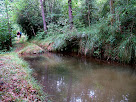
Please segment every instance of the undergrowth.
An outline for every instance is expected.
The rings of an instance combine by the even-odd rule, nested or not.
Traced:
[[[50,44],[52,43],[52,50],[50,51],[74,51],[75,44],[77,46],[78,46],[76,50],[77,52],[86,56],[86,55],[93,56],[98,58],[103,59],[110,61],[117,61],[123,63],[136,63],[136,46],[135,48],[136,42],[136,35],[131,32],[125,31],[127,32],[122,32],[118,30],[118,27],[114,26],[109,26],[109,22],[105,20],[101,20],[99,23],[95,24],[94,23],[91,27],[83,28],[78,29],[74,28],[71,30],[70,31],[68,26],[60,27],[53,25],[50,26],[50,30],[51,29],[47,35],[44,34],[46,33],[40,32],[39,31],[37,37],[35,37],[34,41],[37,41],[37,43],[43,45],[47,43]],[[45,49],[47,47],[46,45]]]

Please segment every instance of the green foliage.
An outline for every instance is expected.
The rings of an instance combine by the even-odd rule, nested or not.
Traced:
[[[39,2],[36,0],[30,1],[32,0],[18,0],[20,1],[16,1],[13,5],[14,5],[14,9],[18,11],[17,13],[15,10],[14,16],[15,14],[15,19],[14,19],[19,26],[20,24],[20,26],[25,33],[27,34],[29,39],[36,34],[36,33],[40,28],[42,25],[42,19],[39,8]]]
[[[36,39],[40,39],[40,40],[44,38],[45,36],[45,32],[43,31],[38,31],[36,37]]]
[[[136,47],[135,49],[136,42],[135,38],[136,40],[136,36],[132,35],[130,36],[132,37],[127,37],[123,40],[122,41],[118,47],[118,53],[119,51],[118,55],[120,59],[120,61],[124,61],[128,63],[133,59],[130,58],[134,57],[135,59],[136,51],[135,53]],[[133,51],[134,49],[134,53]]]
[[[35,39],[41,40],[47,42],[53,43],[54,50],[61,51],[65,49],[76,49],[77,52],[86,55],[88,54],[100,58],[110,60],[117,60],[123,62],[130,63],[135,57],[134,51],[136,52],[135,48],[136,26],[136,4],[135,0],[118,0],[113,3],[113,7],[114,13],[111,13],[110,10],[111,7],[108,0],[72,0],[72,8],[73,20],[74,26],[72,30],[69,30],[69,26],[68,5],[68,1],[64,0],[51,0],[43,1],[45,16],[46,21],[48,30],[46,34],[43,30],[43,25],[40,6],[39,2],[36,0],[16,0],[10,4],[14,7],[15,13],[12,12],[11,20],[14,21],[20,25],[24,31],[28,35],[29,39],[35,36]],[[5,31],[8,29],[3,27],[2,29],[6,29]]]
[[[6,18],[0,17],[0,46],[1,44],[0,49],[1,49],[7,48],[9,45],[9,41],[10,43],[9,38],[10,40],[10,35],[8,29],[8,22]]]
[[[1,37],[0,42],[1,42],[6,40],[8,36],[9,39],[8,31],[7,22],[8,24],[7,20],[8,19],[0,18],[0,32],[3,34],[0,34],[0,39]]]
[[[12,42],[11,41],[15,36],[16,33],[15,32],[14,34],[15,30],[12,26],[13,23],[12,23],[10,19],[11,17],[10,11],[11,12],[12,11],[10,3],[12,3],[8,0],[3,0],[1,1],[0,2],[0,6],[1,4],[0,9],[0,50],[6,51],[7,50],[12,49],[10,47],[12,46]]]

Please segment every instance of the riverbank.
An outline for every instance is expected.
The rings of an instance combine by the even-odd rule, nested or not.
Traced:
[[[21,42],[23,43],[18,42],[15,47],[15,49],[13,52],[6,54],[0,55],[0,70],[1,68],[0,77],[0,101],[28,101],[26,102],[36,101],[40,102],[41,101],[43,102],[46,98],[45,99],[45,94],[42,90],[42,88],[31,75],[32,74],[32,70],[30,69],[28,64],[23,60],[20,58],[19,57],[19,56],[24,55],[26,56],[29,55],[42,53],[46,51],[50,52],[54,52],[71,53],[73,57],[74,56],[80,57],[83,55],[84,58],[88,58],[88,53],[86,56],[78,52],[79,50],[74,45],[70,50],[66,49],[67,50],[63,49],[69,46],[64,47],[57,49],[56,48],[57,43],[54,42],[54,40],[33,40],[29,42]],[[103,61],[107,62],[109,61],[105,60]],[[96,57],[95,57],[93,58],[100,59]],[[98,61],[102,61],[101,59]]]
[[[32,71],[29,67],[29,66],[25,61],[20,58],[19,57],[16,53],[10,53],[8,54],[0,55],[0,88],[0,101],[7,102],[11,101],[20,102],[24,101],[29,102],[33,102],[31,101],[38,102],[43,102],[45,99],[45,92],[44,94],[40,85],[39,85],[35,79],[31,76],[32,72]]]
[[[84,101],[89,102],[95,101],[99,102],[100,100],[103,102],[117,101],[119,102],[128,100],[132,102],[136,100],[135,94],[136,92],[136,86],[135,88],[136,82],[136,75],[135,70],[128,66],[117,65],[113,64],[102,63],[102,61],[96,61],[93,59],[88,59],[84,58],[76,57],[73,55],[58,53],[53,53],[45,52],[47,53],[34,55],[24,56],[25,61],[29,62],[29,63],[36,73],[35,78],[42,84],[44,91],[48,93],[54,102],[76,102],[80,101],[80,102]]]
[[[83,43],[86,43],[86,39],[81,37],[74,36],[67,38],[64,37],[56,38],[58,36],[54,37],[47,37],[47,38],[42,40],[36,39],[31,40],[30,42],[35,44],[44,49],[45,51],[50,52],[61,53],[68,54],[80,57],[87,58],[91,58],[95,59],[99,61],[102,61],[106,63],[116,63],[125,65],[129,65],[136,66],[136,56],[132,56],[135,55],[136,55],[135,53],[130,52],[130,54],[124,50],[124,57],[120,57],[120,52],[115,51],[115,49],[108,45],[103,45],[102,49],[96,46],[89,48],[90,45],[89,44],[86,48]],[[126,53],[128,54],[125,54]]]

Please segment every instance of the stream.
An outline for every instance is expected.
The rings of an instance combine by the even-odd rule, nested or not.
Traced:
[[[30,64],[30,66],[34,71],[34,75],[33,75],[38,82],[42,85],[44,90],[48,95],[49,98],[54,102],[136,102],[136,69],[132,68],[129,66],[113,64],[104,63],[100,61],[96,61],[92,59],[79,58],[61,54],[45,53],[45,54],[22,57]]]

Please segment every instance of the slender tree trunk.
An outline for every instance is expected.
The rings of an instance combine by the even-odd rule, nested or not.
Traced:
[[[53,5],[52,2],[49,3],[49,7],[50,11],[49,9],[50,13],[50,21],[52,24],[52,9]]]
[[[118,11],[117,10],[116,17],[116,21],[120,22],[120,19]],[[118,28],[117,32],[119,30],[121,33],[121,26],[119,22]]]
[[[90,28],[90,22],[91,24],[90,17],[90,5],[89,0],[87,0],[88,4],[88,24]]]
[[[43,0],[43,6],[45,15],[47,11],[46,12],[46,7],[45,0]]]
[[[72,9],[72,0],[68,0],[69,13],[69,19],[70,27],[70,31],[73,27],[73,22]]]
[[[42,16],[43,20],[43,24],[45,33],[47,33],[47,25],[46,24],[44,11],[43,4],[42,0],[40,0],[41,6]]]
[[[33,26],[31,26],[34,36],[36,36],[36,34],[34,30]]]
[[[8,31],[10,35],[9,36],[9,45],[8,43],[7,48],[9,51],[9,46],[12,47],[12,43],[11,34],[9,21],[9,16],[8,11],[7,4],[5,4],[6,8],[6,11],[8,23]]]
[[[112,16],[111,20],[111,24],[112,26],[115,20],[114,17],[115,12],[114,8],[113,4],[114,6],[114,0],[110,0],[110,13]]]
[[[31,26],[32,32],[33,30],[33,35],[36,36],[36,34],[32,25],[29,23]],[[28,15],[29,15],[27,12],[26,16],[28,20],[30,20]]]
[[[134,18],[131,26],[131,30],[129,31],[133,32],[134,20]]]

